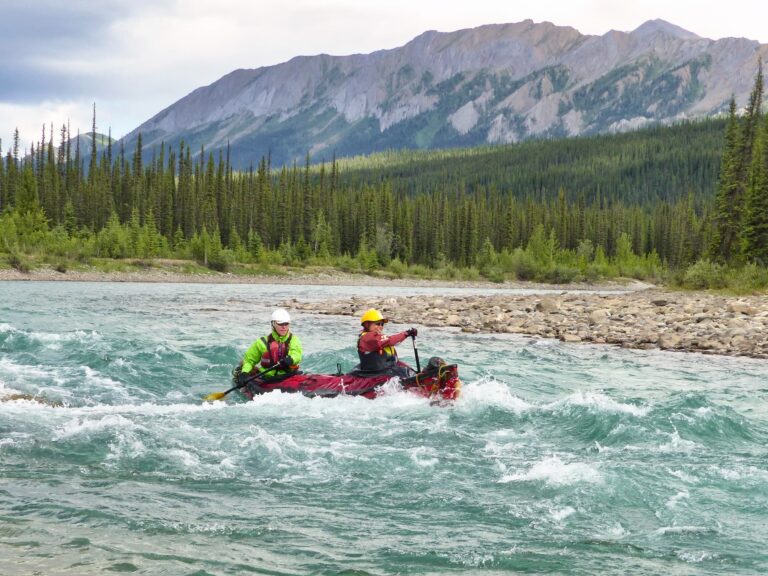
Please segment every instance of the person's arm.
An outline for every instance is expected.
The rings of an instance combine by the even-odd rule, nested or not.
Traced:
[[[261,337],[255,341],[253,343],[249,349],[245,352],[243,360],[242,373],[247,374],[251,372],[255,366],[259,366],[263,355],[266,350],[266,345]]]
[[[298,365],[302,362],[303,352],[301,342],[299,338],[294,334],[293,334],[289,345],[288,354],[291,358],[294,365]]]
[[[388,337],[382,337],[379,343],[380,349],[387,347],[393,347],[407,339],[409,335],[407,330],[402,332],[392,335]]]

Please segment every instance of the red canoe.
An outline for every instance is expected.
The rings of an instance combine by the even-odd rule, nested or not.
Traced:
[[[339,375],[295,373],[281,379],[271,378],[256,379],[240,389],[241,393],[249,399],[257,395],[273,391],[299,393],[311,397],[335,397],[340,395],[357,396],[373,399],[380,395],[383,385],[395,377],[388,375],[363,376],[358,372]],[[455,400],[459,397],[462,384],[459,378],[457,365],[431,362],[423,371],[407,378],[399,378],[400,386],[406,391],[438,402]]]

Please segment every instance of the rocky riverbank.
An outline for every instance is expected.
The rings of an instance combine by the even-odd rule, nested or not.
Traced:
[[[691,292],[674,292],[655,289],[643,283],[609,283],[598,286],[557,286],[510,282],[499,284],[484,282],[459,282],[417,279],[389,279],[332,271],[262,276],[243,276],[221,273],[192,274],[153,269],[125,272],[35,270],[27,273],[6,269],[0,271],[0,280],[29,281],[186,282],[272,284],[483,288],[488,289],[523,289],[538,291],[539,295],[518,295],[500,294],[465,296],[414,296],[394,298],[354,298],[321,302],[287,301],[288,308],[326,314],[358,316],[369,307],[376,307],[393,320],[418,326],[450,326],[468,332],[514,333],[572,342],[601,343],[641,349],[655,348],[716,354],[768,358],[768,299],[764,296],[733,297]],[[562,293],[544,296],[540,292],[562,289]]]
[[[324,314],[357,316],[370,307],[378,308],[386,317],[401,323],[429,326],[451,326],[466,332],[510,333],[560,339],[565,342],[611,344],[628,348],[691,351],[714,354],[768,358],[768,298],[755,296],[745,297],[729,297],[696,293],[671,292],[653,289],[609,294],[570,292],[553,295],[416,296],[389,298],[353,298],[321,302],[303,302],[293,299],[284,303],[290,308]]]

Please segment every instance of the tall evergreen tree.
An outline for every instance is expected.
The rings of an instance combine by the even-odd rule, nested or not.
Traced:
[[[768,265],[768,118],[766,118],[755,140],[752,160],[750,167],[747,188],[744,216],[744,224],[742,228],[742,249],[744,257],[748,260],[760,262],[764,266]]]
[[[713,257],[721,261],[729,261],[735,248],[740,226],[741,178],[741,152],[742,132],[736,114],[736,100],[732,97],[730,102],[728,120],[722,157],[713,217],[714,230],[710,252]]]

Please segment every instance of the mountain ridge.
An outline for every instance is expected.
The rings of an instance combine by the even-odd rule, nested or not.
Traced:
[[[517,23],[491,24],[451,32],[425,31],[400,47],[375,51],[368,54],[297,56],[283,63],[254,69],[236,69],[211,84],[200,87],[145,122],[124,138],[129,146],[141,131],[145,151],[162,143],[176,145],[183,140],[195,151],[229,148],[234,166],[243,168],[269,153],[276,166],[303,159],[308,152],[317,159],[396,148],[430,148],[518,142],[529,138],[556,137],[623,131],[654,123],[667,123],[724,112],[732,94],[740,105],[745,102],[757,70],[758,59],[768,57],[768,45],[737,37],[711,41],[663,20],[649,20],[630,32],[610,31],[602,35],[584,35],[572,27],[525,20]]]

